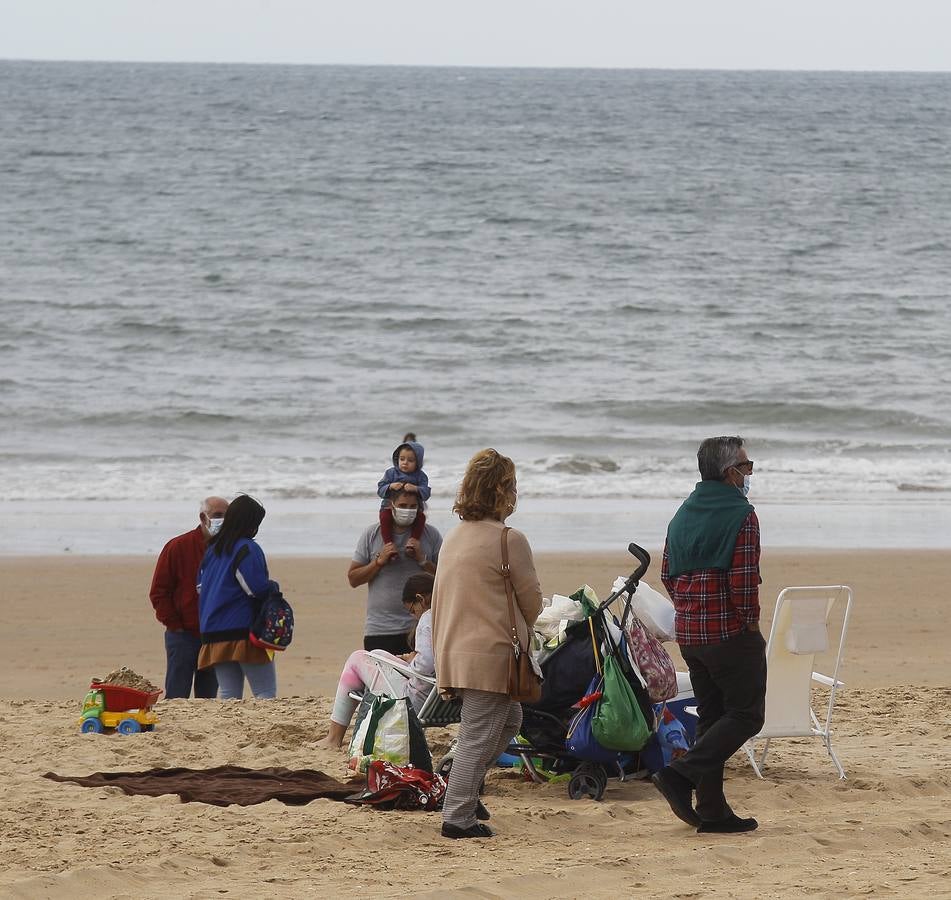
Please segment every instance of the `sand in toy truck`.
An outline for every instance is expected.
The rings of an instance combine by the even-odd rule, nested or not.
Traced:
[[[83,710],[79,722],[82,733],[101,733],[107,729],[113,729],[121,735],[153,730],[159,719],[151,708],[163,692],[145,679],[124,667],[101,680],[93,679],[83,702]]]

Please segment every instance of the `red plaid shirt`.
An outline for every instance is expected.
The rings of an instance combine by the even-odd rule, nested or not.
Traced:
[[[759,570],[760,548],[760,530],[755,511],[750,511],[739,531],[731,564],[729,570],[705,569],[670,577],[669,570],[668,549],[665,543],[661,577],[664,585],[673,601],[676,611],[675,628],[677,644],[686,645],[710,644],[722,642],[744,631],[748,625],[758,624],[760,613],[758,592],[761,581]]]

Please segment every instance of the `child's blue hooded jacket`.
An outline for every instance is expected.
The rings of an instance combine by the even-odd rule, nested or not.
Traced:
[[[393,466],[387,469],[378,485],[378,494],[384,501],[384,506],[388,499],[389,486],[395,482],[406,482],[414,484],[418,490],[418,495],[421,501],[428,501],[431,494],[427,476],[423,470],[424,449],[422,445],[414,441],[402,443],[394,450],[392,456]],[[416,470],[411,473],[402,473],[398,467],[399,452],[404,449],[409,449],[415,453],[417,463]]]

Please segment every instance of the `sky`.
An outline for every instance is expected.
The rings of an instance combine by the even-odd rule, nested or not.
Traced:
[[[641,0],[272,0],[0,0],[0,59],[170,61],[272,63],[642,68],[951,71],[951,0]]]

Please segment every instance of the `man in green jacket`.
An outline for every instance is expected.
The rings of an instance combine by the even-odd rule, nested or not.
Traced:
[[[694,747],[653,776],[653,781],[679,818],[703,832],[738,832],[756,829],[756,819],[738,817],[726,801],[723,790],[724,762],[762,729],[765,713],[766,675],[765,643],[759,628],[760,528],[753,506],[747,501],[753,467],[740,437],[717,437],[704,440],[697,453],[701,480],[668,525],[661,577],[675,605],[675,636],[689,670],[698,710],[698,722]],[[691,797],[696,792],[696,810]]]

